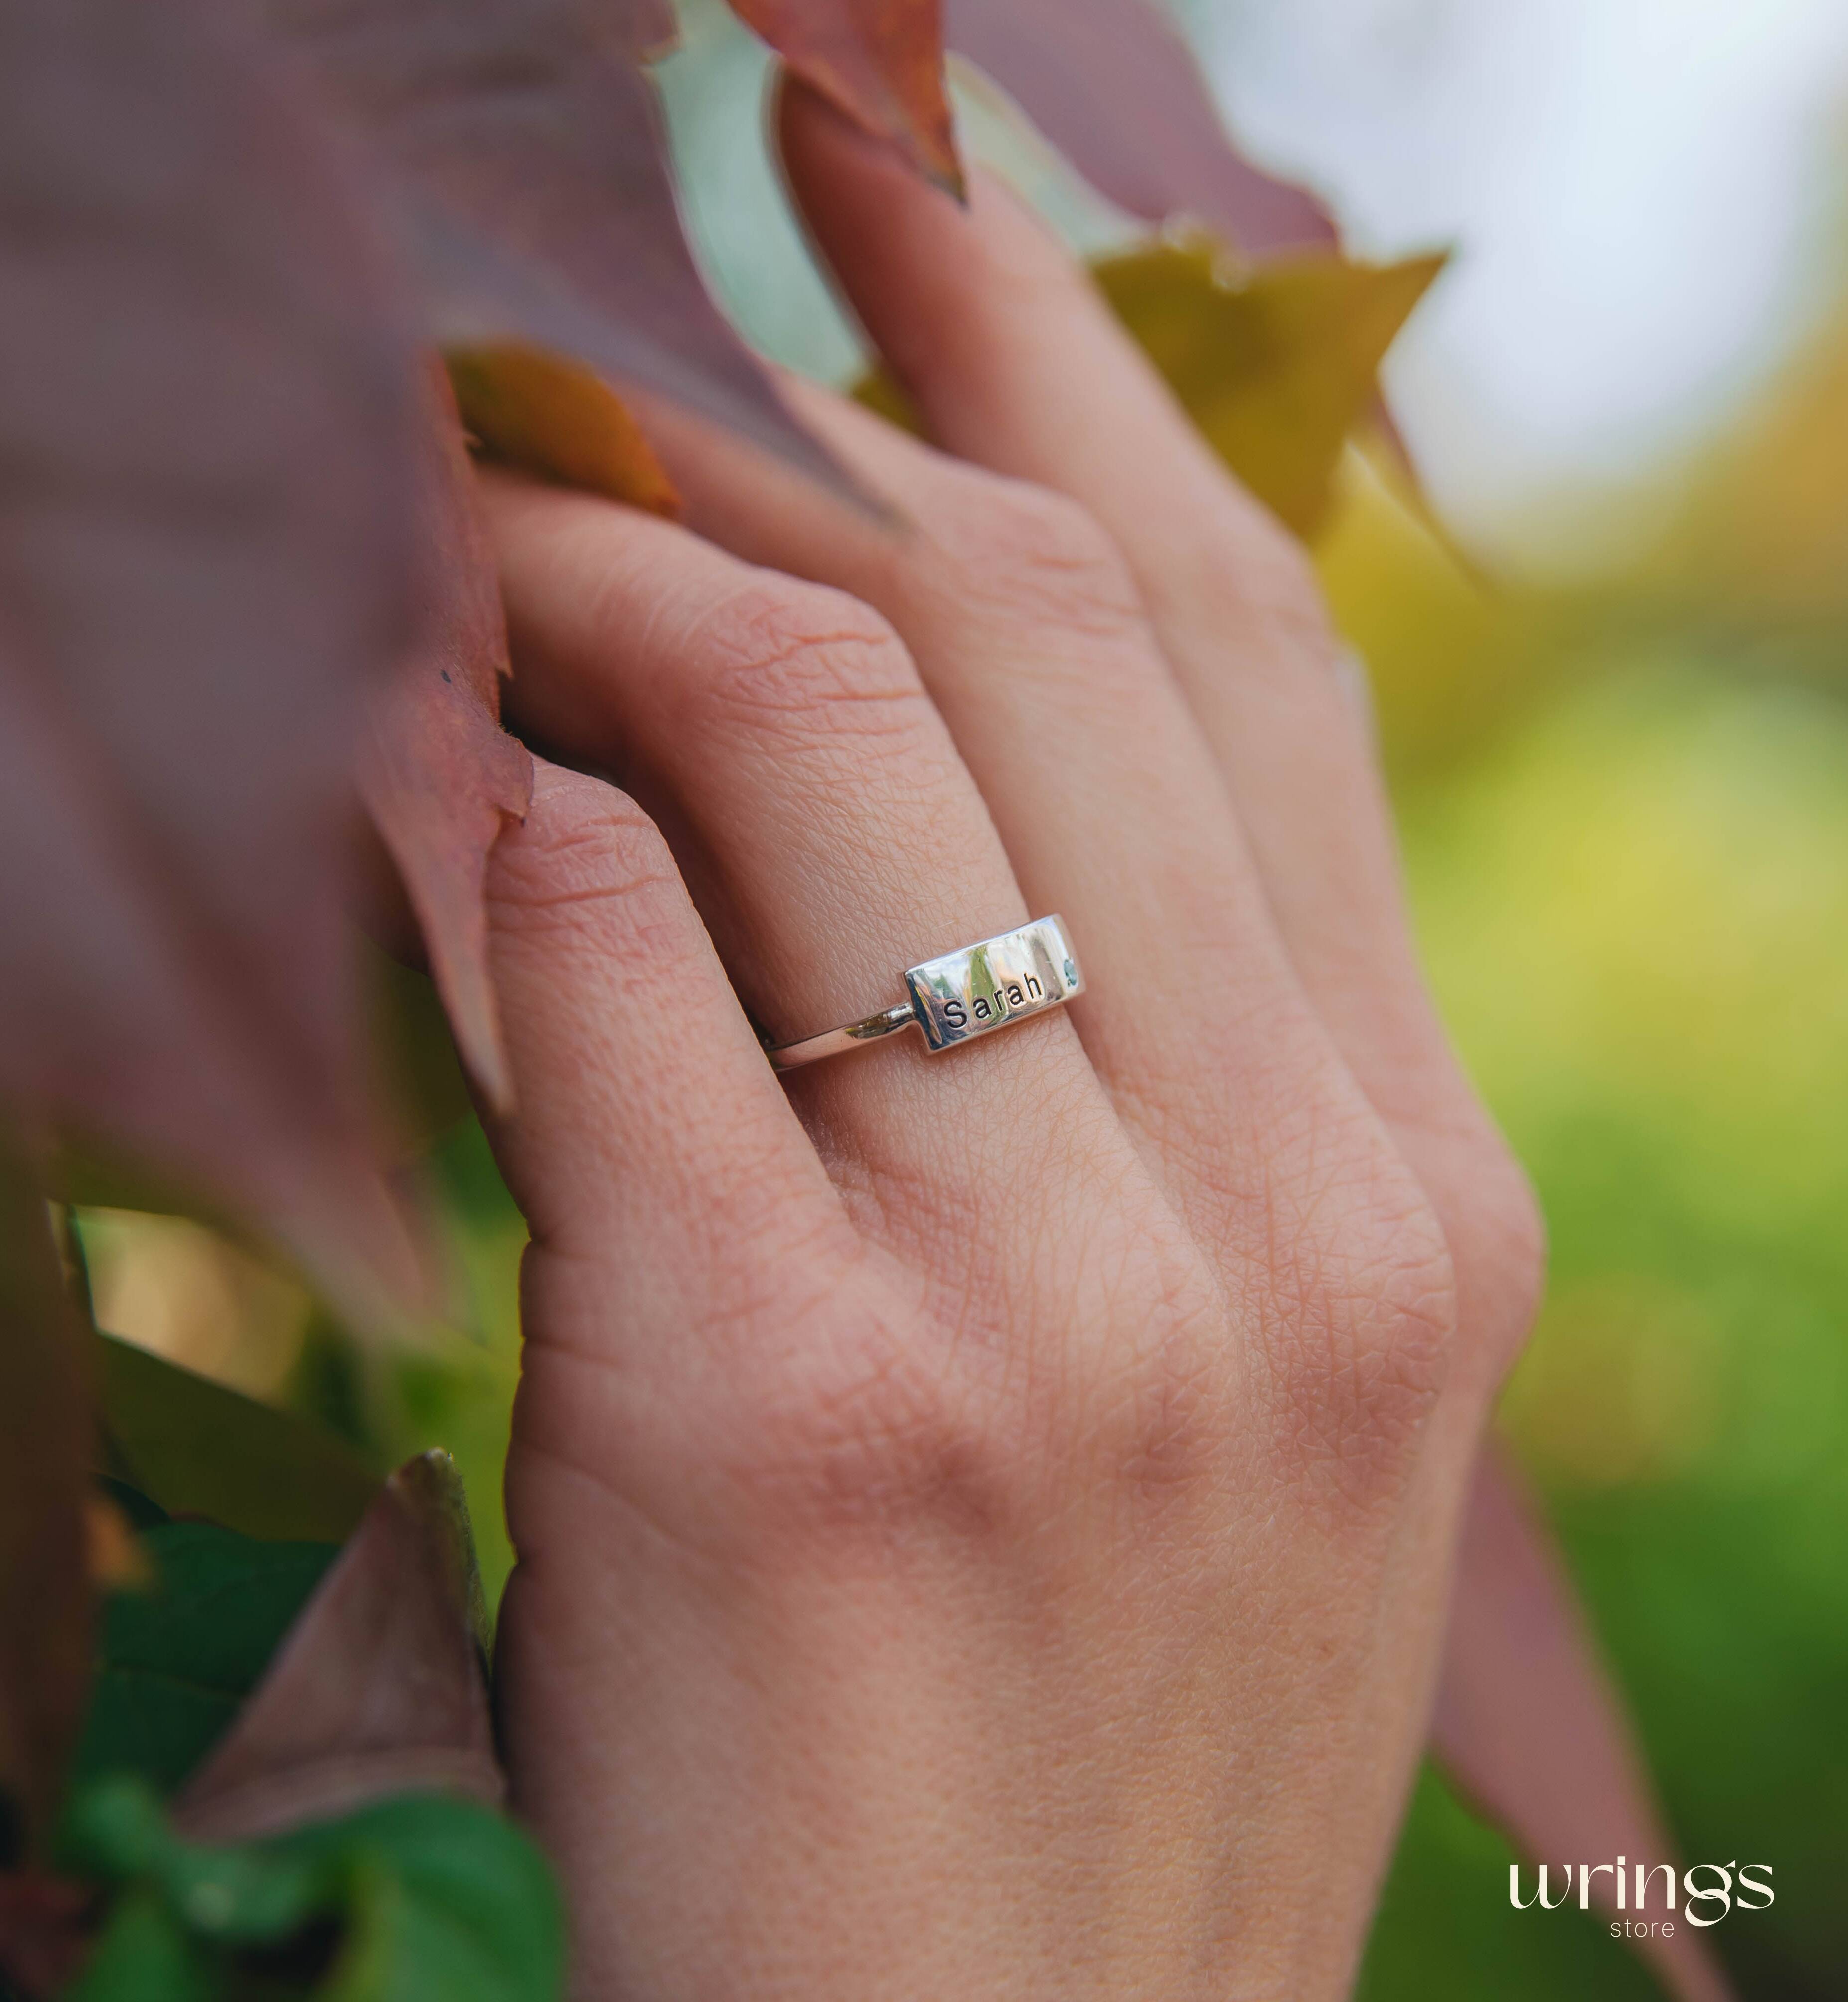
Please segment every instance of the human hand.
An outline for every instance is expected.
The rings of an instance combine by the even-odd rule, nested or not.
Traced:
[[[493,957],[521,1107],[495,1140],[533,1231],[507,1509],[519,1561],[501,1617],[503,1724],[517,1800],[560,1864],[573,1906],[581,1994],[622,1998],[1336,1997],[1348,1986],[1424,1731],[1456,1520],[1489,1398],[1532,1313],[1539,1234],[1524,1184],[1449,1056],[1414,971],[1369,735],[1300,553],[1211,459],[1061,251],[992,187],[964,215],[905,179],[806,93],[789,94],[785,154],[817,239],[945,454],[813,391],[804,413],[901,521],[897,528],[689,431],[674,462],[699,535],[585,497],[502,480],[490,490],[526,724],[599,780],[544,769],[529,821],[498,846],[489,888]],[[778,1080],[744,1013],[786,1041],[895,1000],[898,968],[1056,909],[1067,919],[1090,985],[1079,1002],[939,1058],[906,1037]]]

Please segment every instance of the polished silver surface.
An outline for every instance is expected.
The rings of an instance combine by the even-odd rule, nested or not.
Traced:
[[[848,1051],[914,1024],[922,1029],[929,1052],[947,1049],[1020,1020],[1061,1005],[1083,991],[1083,978],[1062,919],[1055,915],[912,967],[902,975],[909,999],[856,1023],[767,1051],[772,1065],[783,1071]]]

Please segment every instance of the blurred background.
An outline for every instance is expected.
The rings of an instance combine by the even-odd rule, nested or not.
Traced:
[[[1327,198],[1358,255],[1455,250],[1388,362],[1389,392],[1444,531],[1439,535],[1356,452],[1316,552],[1341,622],[1371,668],[1424,954],[1456,1040],[1536,1182],[1553,1235],[1550,1295],[1501,1420],[1546,1504],[1638,1727],[1685,1856],[1771,1862],[1778,1902],[1708,1934],[1753,2002],[1848,1995],[1848,3],[1836,0],[1184,0],[1177,9],[1247,148]],[[465,1326],[389,1357],[356,1348],[290,1278],[197,1223],[97,1209],[81,1219],[101,1326],[255,1394],[317,1413],[383,1466],[431,1443],[452,1448],[468,1476],[491,1595],[507,1569],[497,1482],[517,1365],[516,1270],[523,1232],[456,1087],[437,1077],[422,1096]],[[1648,1997],[1651,1983],[1592,1917],[1509,1909],[1505,1848],[1430,1774],[1420,1787],[1362,1990],[1369,2002]],[[661,72],[695,234],[720,293],[760,346],[812,374],[851,380],[862,361],[783,211],[762,137],[762,55],[714,0],[690,0],[685,45]],[[1087,253],[1122,246],[1133,235],[977,87],[963,96],[973,148],[1007,171]],[[392,1034],[434,1018],[418,982],[380,966]]]

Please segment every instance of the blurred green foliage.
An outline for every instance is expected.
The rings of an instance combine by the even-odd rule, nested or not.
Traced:
[[[1414,1795],[1398,1854],[1384,1891],[1355,2002],[1439,2002],[1493,1997],[1493,2002],[1560,2002],[1566,1997],[1596,1997],[1599,2002],[1659,2002],[1659,1992],[1651,1977],[1596,1913],[1581,1913],[1571,1900],[1551,1913],[1515,1910],[1505,1895],[1514,1854],[1499,1835],[1463,1808],[1435,1770],[1427,1767]]]
[[[1633,1711],[1686,1857],[1770,1861],[1779,1897],[1769,1912],[1735,1914],[1710,1935],[1751,1997],[1827,1997],[1848,1990],[1848,708],[1834,692],[1757,676],[1687,647],[1605,656],[1480,754],[1403,792],[1408,862],[1426,954],[1448,1020],[1539,1188],[1553,1235],[1550,1302],[1505,1400],[1504,1421],[1543,1491]]]
[[[511,1821],[475,1801],[438,1794],[402,1794],[263,1840],[226,1846],[197,1844],[176,1835],[145,1781],[120,1774],[80,1788],[64,1816],[61,1850],[67,1868],[116,1892],[92,1955],[68,1997],[71,2002],[557,2002],[563,1987],[563,1930],[556,1890],[539,1850]]]

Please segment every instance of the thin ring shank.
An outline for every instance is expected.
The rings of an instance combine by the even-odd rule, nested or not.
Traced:
[[[866,1041],[876,1040],[916,1024],[917,1017],[909,1001],[897,1005],[855,1024],[791,1044],[769,1048],[766,1052],[775,1069],[786,1072],[832,1055],[846,1053]]]
[[[940,1052],[1044,1010],[1062,1006],[1083,990],[1083,978],[1062,919],[1054,915],[908,968],[903,976],[910,999],[853,1024],[765,1051],[776,1069],[784,1072],[851,1049],[915,1024],[923,1032],[927,1051]]]

